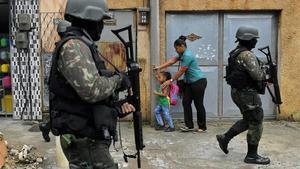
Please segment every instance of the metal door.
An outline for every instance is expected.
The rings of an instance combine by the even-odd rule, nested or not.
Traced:
[[[102,35],[100,41],[96,44],[98,44],[98,48],[104,57],[114,64],[116,66],[121,70],[125,71],[126,67],[126,62],[125,49],[123,45],[119,39],[118,40],[117,36],[112,33],[111,30],[114,30],[129,26],[130,24],[132,27],[133,45],[134,49],[133,52],[136,53],[136,27],[135,22],[136,18],[136,14],[134,11],[126,10],[118,10],[116,11],[109,11],[112,13],[113,17],[110,21],[106,22],[108,24],[105,24]],[[119,33],[125,41],[128,41],[128,33],[126,32]],[[112,69],[113,70],[112,66],[110,64],[106,63],[108,69]]]
[[[136,15],[134,11],[126,10],[116,10],[114,11],[110,11],[112,14],[114,19],[107,25],[105,25],[101,36],[101,40],[99,41],[108,42],[117,42],[120,40],[110,31],[112,30],[119,29],[127,26],[132,25],[133,35],[133,40],[135,45],[136,39],[136,24],[135,26]],[[126,41],[128,37],[126,33],[123,34],[125,35],[121,34],[121,35]]]
[[[173,44],[176,39],[181,35],[189,35],[193,33],[197,35],[202,37],[201,39],[191,42],[187,40],[187,46],[193,53],[196,57],[201,68],[206,75],[207,76],[208,84],[205,95],[205,105],[208,117],[218,117],[218,65],[219,61],[218,56],[218,38],[219,40],[218,31],[219,31],[217,26],[219,21],[218,20],[218,14],[207,13],[205,14],[170,14],[172,13],[166,15],[166,43],[167,47],[166,54],[166,59],[168,59],[175,55],[176,55]],[[175,106],[171,106],[171,110],[175,118],[183,118],[183,110],[181,102]],[[172,75],[176,72],[179,66],[173,66],[170,68]],[[193,111],[195,114],[195,108],[193,105]]]
[[[274,57],[277,53],[277,18],[275,13],[259,13],[255,12],[255,14],[248,12],[250,13],[167,13],[166,18],[166,60],[177,54],[176,53],[173,46],[174,41],[181,35],[189,35],[193,33],[203,38],[193,42],[187,41],[187,46],[195,55],[201,68],[207,76],[208,84],[205,95],[205,105],[207,113],[207,117],[226,117],[230,118],[235,117],[240,117],[241,115],[237,108],[233,103],[230,96],[230,89],[224,80],[225,69],[224,69],[227,63],[228,52],[235,47],[235,32],[239,26],[251,26],[256,27],[259,29],[261,37],[256,47],[260,47],[270,45]],[[275,107],[267,93],[262,99],[266,116],[273,117],[275,116]],[[175,106],[171,106],[171,110],[175,118],[183,118],[183,112],[182,103]],[[255,49],[254,52],[260,59],[264,59],[264,56]],[[170,68],[171,73],[175,73],[178,68],[176,65]],[[193,113],[195,109],[193,105]]]
[[[223,38],[224,44],[223,58],[224,66],[224,71],[227,64],[228,54],[237,44],[234,43],[236,39],[235,34],[239,26],[248,26],[257,28],[259,31],[259,35],[260,37],[256,46],[257,48],[253,49],[254,54],[259,57],[259,60],[266,61],[265,56],[260,52],[256,49],[258,48],[270,45],[271,53],[272,51],[273,60],[276,61],[277,49],[277,22],[276,16],[272,13],[260,13],[262,14],[256,13],[255,14],[249,13],[230,13],[224,15],[224,40]],[[233,117],[240,116],[240,113],[238,109],[231,99],[230,92],[230,88],[224,80],[223,83],[223,117]],[[268,92],[266,90],[266,94],[261,96],[264,112],[266,117],[275,117],[275,107]]]

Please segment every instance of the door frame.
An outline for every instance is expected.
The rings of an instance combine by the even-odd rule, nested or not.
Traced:
[[[280,47],[279,40],[279,26],[278,21],[279,23],[279,17],[280,13],[276,10],[266,11],[262,10],[262,11],[245,10],[247,11],[199,11],[195,12],[189,11],[166,11],[165,16],[165,20],[167,23],[167,15],[170,14],[177,14],[181,15],[188,14],[217,14],[218,16],[218,24],[219,22],[218,29],[218,64],[216,65],[213,64],[208,66],[217,66],[218,70],[218,85],[217,83],[218,88],[217,95],[218,95],[217,102],[217,119],[237,118],[235,117],[227,116],[229,117],[224,116],[224,86],[223,88],[224,82],[224,74],[225,76],[224,66],[226,66],[226,64],[224,64],[224,57],[225,59],[224,52],[224,29],[225,15],[228,14],[273,14],[276,19],[276,36],[274,40],[274,42],[276,45],[275,56],[276,54],[276,62],[279,66],[280,60],[279,51]],[[273,110],[275,110],[274,114],[270,115],[268,115],[264,118],[270,119],[272,119],[276,118],[276,109]],[[165,26],[165,39],[167,38],[167,26]],[[166,58],[167,57],[161,56],[160,60],[165,60]],[[205,67],[209,65],[205,65],[197,64],[200,66]],[[165,45],[166,47],[167,45],[167,40],[165,40]],[[165,56],[167,56],[167,50],[165,50]],[[281,72],[279,71],[280,67],[278,67],[278,72]]]

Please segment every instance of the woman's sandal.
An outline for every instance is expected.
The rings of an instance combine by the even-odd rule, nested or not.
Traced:
[[[193,128],[189,128],[185,126],[183,127],[182,127],[179,129],[183,132],[191,132],[196,130]]]
[[[207,131],[208,130],[198,129],[197,132],[202,133],[206,133]]]

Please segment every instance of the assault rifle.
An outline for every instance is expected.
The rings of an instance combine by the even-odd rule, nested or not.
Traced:
[[[137,61],[137,57],[134,56],[133,46],[132,33],[131,25],[117,30],[112,30],[113,33],[117,36],[124,46],[126,51],[126,55],[127,75],[128,75],[131,82],[132,87],[132,91],[131,94],[129,94],[125,100],[134,106],[136,110],[137,111],[133,112],[134,130],[136,149],[136,154],[132,155],[128,155],[123,152],[124,154],[124,158],[125,162],[128,162],[127,158],[137,158],[137,162],[138,168],[141,168],[141,164],[140,151],[145,147],[143,143],[142,124],[142,119],[140,101],[140,83],[139,75],[142,70],[139,65]],[[128,34],[128,41],[125,41],[119,34],[123,32],[127,32]]]
[[[282,102],[280,92],[280,88],[278,82],[278,68],[277,66],[272,60],[271,54],[269,46],[267,46],[265,47],[257,49],[262,52],[267,58],[267,64],[269,68],[269,73],[270,77],[268,80],[268,82],[273,84],[274,88],[274,94],[271,90],[269,86],[267,86],[268,91],[270,94],[272,98],[272,101],[277,105],[278,109],[278,113],[280,114],[280,104],[282,104]]]

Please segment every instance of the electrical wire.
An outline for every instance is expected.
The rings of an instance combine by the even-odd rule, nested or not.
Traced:
[[[27,107],[28,102],[27,95],[27,91],[23,83],[23,80],[21,72],[22,70],[22,65],[20,55],[17,59],[18,66],[19,68],[19,72],[17,76],[19,78],[20,84],[21,87],[24,93],[23,97],[25,100],[25,102],[20,115],[21,120],[23,120],[23,115]],[[17,13],[16,8],[16,4],[17,0],[12,0],[10,5],[12,5],[12,21],[11,19],[12,24],[17,31],[18,28],[16,22],[16,20],[17,16],[16,18]],[[15,35],[15,32],[11,32],[12,34],[14,33]],[[13,38],[13,35],[10,37]]]
[[[9,5],[12,5],[12,18],[13,16],[12,20],[15,21],[16,19],[16,0],[12,0],[11,4]],[[16,22],[12,22],[15,28],[17,28]]]
[[[23,81],[22,75],[21,72],[22,68],[21,70],[22,63],[21,65],[21,58],[19,57],[18,57],[17,61],[18,59],[19,71],[18,76],[20,83],[20,85],[23,91],[24,91],[24,95],[23,97],[25,100],[25,102],[22,110],[20,116],[21,116],[21,120],[23,120],[23,115],[27,107],[28,102],[27,95],[27,91],[24,86]]]
[[[21,73],[22,69],[21,56],[18,56],[17,61],[19,69],[19,73],[18,76],[20,83],[20,85],[24,93],[23,97],[25,100],[25,102],[20,115],[20,119],[23,120],[23,116],[28,106],[30,98],[30,96],[28,96],[28,94],[23,82],[23,78]],[[12,0],[12,8],[13,12],[12,16],[13,18],[12,23],[16,30],[18,29],[16,22],[17,17],[16,16],[17,14],[16,7],[18,0]],[[28,84],[31,86],[29,81],[31,77],[29,73],[28,80]],[[30,108],[32,111],[32,107],[30,104]],[[30,62],[30,59],[27,60]],[[29,91],[31,90],[29,87]],[[33,113],[31,112],[30,112],[31,114]],[[17,51],[18,53],[18,48]],[[29,54],[30,56],[30,53]]]
[[[31,100],[32,97],[31,86],[32,88],[31,84],[30,79],[31,81],[31,64],[30,66],[31,56],[32,56],[31,53],[31,49],[29,48],[27,52],[28,54],[28,60],[27,64],[28,66],[28,82],[29,96],[28,100],[29,98],[29,111],[30,119],[33,120],[32,102],[32,98]],[[28,9],[32,8],[31,7],[30,3],[28,2],[27,1],[27,5],[26,5]],[[31,20],[30,25],[32,22],[32,18],[31,16]],[[31,30],[34,29],[32,26]],[[33,5],[33,0],[31,2]],[[25,3],[26,4],[26,0]]]
[[[30,83],[31,77],[31,67],[30,63],[31,59],[30,60],[31,55],[30,48],[28,53],[29,55],[28,60],[27,64],[28,62],[28,74],[29,72],[28,79],[28,83],[29,87],[28,85],[29,91],[29,112],[31,119],[32,121],[33,119],[32,105],[32,101],[31,96],[32,96],[31,89],[31,81]]]

